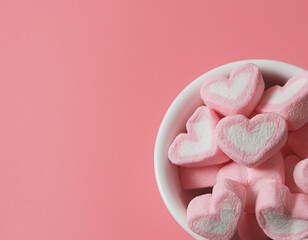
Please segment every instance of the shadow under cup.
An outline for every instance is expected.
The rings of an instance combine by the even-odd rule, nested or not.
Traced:
[[[168,149],[175,137],[182,132],[186,132],[185,124],[189,118],[199,106],[204,105],[199,93],[201,87],[206,79],[219,75],[229,75],[232,70],[237,67],[246,63],[252,63],[257,65],[260,69],[265,82],[266,88],[275,85],[284,85],[286,81],[305,69],[289,64],[277,61],[269,60],[245,60],[230,63],[216,68],[202,75],[191,83],[178,95],[169,108],[164,117],[157,135],[154,154],[154,162],[156,181],[162,198],[169,211],[178,223],[192,236],[196,239],[206,239],[194,233],[187,227],[186,220],[186,211],[188,203],[196,196],[209,192],[209,189],[189,190],[185,190],[182,188],[179,176],[179,168],[171,163],[168,159]]]

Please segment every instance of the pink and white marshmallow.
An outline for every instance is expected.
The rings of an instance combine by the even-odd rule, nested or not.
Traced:
[[[234,181],[225,178],[214,186],[212,194],[207,194],[196,197],[189,204],[187,210],[187,222],[188,226],[191,230],[199,235],[212,240],[228,240],[232,238],[236,231],[237,226],[244,209],[246,194],[245,188],[240,184]]]
[[[268,236],[273,239],[290,240],[301,240],[308,237],[308,195],[299,193],[291,194],[289,190],[285,185],[274,182],[268,184],[262,188],[257,198],[256,205],[256,214],[257,220],[260,226],[266,234]]]
[[[221,164],[219,165],[215,165],[203,167],[196,168],[186,167],[180,167],[180,177],[183,189],[197,189],[202,188],[213,187],[216,183],[216,181],[217,175],[219,171],[225,164]]]
[[[236,115],[225,117],[217,124],[216,131],[216,141],[221,150],[233,160],[247,167],[254,167],[258,166],[267,160],[283,147],[287,140],[288,134],[287,123],[283,117],[274,113],[267,113],[263,114],[259,114],[251,119],[246,118],[244,115]]]
[[[200,94],[205,104],[209,107],[213,109],[217,112],[225,116],[236,114],[242,114],[247,116],[253,111],[255,107],[258,103],[264,91],[264,81],[261,73],[258,67],[253,64],[249,63],[239,67],[235,69],[231,72],[230,77],[224,76],[219,76],[206,80],[201,89]]]
[[[299,188],[305,193],[308,194],[308,158],[303,160],[302,160],[296,164],[296,165],[293,172],[294,181]],[[308,212],[308,209],[307,210]]]
[[[186,125],[187,133],[182,133],[178,135],[172,143],[169,149],[168,154],[170,160],[173,164],[181,166],[190,167],[200,167],[214,165],[223,163],[229,161],[229,157],[226,156],[219,148],[216,142],[215,135],[215,129],[217,124],[220,119],[214,111],[205,106],[202,106],[197,109],[189,119]]]
[[[289,134],[288,143],[289,147],[293,150],[296,155],[302,159],[307,158],[308,158],[308,149],[307,145],[308,139],[308,124],[305,125],[305,126],[295,131],[294,131]]]
[[[285,117],[288,123],[289,130],[295,130],[301,128],[308,120],[308,72],[305,71],[289,79],[283,87],[279,86],[274,86],[266,90],[256,109],[257,112],[262,113],[268,112],[277,113]]]
[[[279,152],[278,152],[267,161],[255,168],[251,168],[245,167],[235,162],[231,162],[220,169],[217,175],[217,182],[221,181],[224,179],[230,179],[239,183],[246,187],[246,202],[245,211],[251,213],[255,213],[255,205],[256,199],[262,187],[271,182],[276,182],[284,184],[285,180],[285,169],[283,155]]]

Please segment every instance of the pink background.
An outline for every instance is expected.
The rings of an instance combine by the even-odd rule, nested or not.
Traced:
[[[100,1],[82,0],[51,1],[46,0],[9,1],[1,0],[0,5],[0,192],[0,240],[88,240],[113,239],[192,239],[169,214],[160,197],[154,177],[153,153],[156,134],[165,112],[172,101],[184,87],[201,74],[217,66],[236,60],[259,58],[281,60],[308,69],[307,1],[237,1],[121,0]]]

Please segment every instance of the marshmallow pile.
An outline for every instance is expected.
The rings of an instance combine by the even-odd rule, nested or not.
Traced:
[[[182,133],[177,136],[169,147],[168,156],[170,161],[174,164],[180,166],[180,178],[184,189],[213,188],[211,193],[198,196],[191,200],[187,208],[187,225],[194,232],[208,239],[215,240],[227,240],[232,238],[236,231],[242,240],[267,239],[282,239],[299,240],[308,237],[308,71],[303,72],[289,79],[284,86],[274,86],[265,90],[265,84],[260,70],[256,65],[248,63],[233,70],[229,76],[219,76],[206,80],[201,89],[200,94],[206,106],[200,106],[187,121],[186,125],[187,133]]]

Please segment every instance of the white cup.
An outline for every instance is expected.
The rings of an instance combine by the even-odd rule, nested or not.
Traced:
[[[194,233],[187,227],[186,220],[186,211],[189,201],[196,196],[205,193],[201,190],[186,190],[182,189],[179,177],[179,168],[171,163],[168,159],[167,153],[169,147],[176,135],[182,132],[186,132],[185,125],[188,119],[199,106],[204,105],[200,96],[199,92],[202,85],[207,79],[218,75],[229,74],[235,68],[246,63],[251,63],[255,64],[260,68],[267,87],[278,84],[283,85],[288,79],[304,70],[300,67],[282,62],[270,60],[244,60],[223,65],[212,70],[204,74],[189,84],[176,98],[171,105],[166,113],[160,126],[156,140],[154,155],[154,162],[156,181],[162,198],[169,211],[178,223],[192,236],[196,239],[203,240],[206,239]]]

